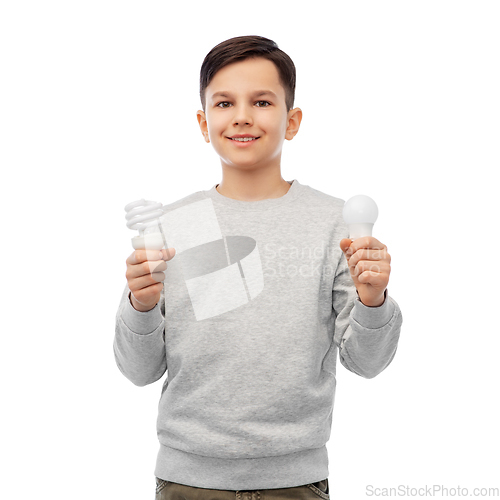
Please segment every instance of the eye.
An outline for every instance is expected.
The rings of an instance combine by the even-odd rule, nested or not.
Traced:
[[[230,105],[231,105],[231,103],[227,101],[223,101],[216,104],[216,107],[225,108],[230,107],[228,106],[224,106],[225,104]],[[259,104],[263,103],[266,105],[260,105],[257,107],[268,107],[272,104],[267,101],[263,100],[259,101],[258,101],[254,104]]]

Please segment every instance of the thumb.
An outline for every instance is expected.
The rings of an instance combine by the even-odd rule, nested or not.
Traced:
[[[352,243],[352,240],[347,238],[345,238],[340,241],[340,247],[343,252],[346,253]]]
[[[171,248],[163,249],[161,251],[163,255],[162,259],[167,261],[172,259],[175,256],[176,252],[175,248],[173,247],[169,247]]]

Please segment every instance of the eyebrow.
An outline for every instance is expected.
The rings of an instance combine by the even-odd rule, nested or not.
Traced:
[[[273,92],[269,90],[260,90],[253,93],[254,98],[255,97],[259,97],[265,95],[270,95],[274,97],[275,98],[277,98],[276,94]],[[213,99],[216,97],[231,97],[231,93],[228,91],[221,91],[213,94],[211,97]]]

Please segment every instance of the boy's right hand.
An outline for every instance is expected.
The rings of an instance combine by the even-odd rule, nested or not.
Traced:
[[[133,307],[138,311],[145,312],[154,308],[160,299],[161,292],[165,276],[164,272],[167,268],[166,262],[172,259],[176,253],[174,248],[158,250],[148,250],[144,249],[136,250],[127,258],[126,262],[127,266],[126,277],[129,289],[131,290],[130,300]]]

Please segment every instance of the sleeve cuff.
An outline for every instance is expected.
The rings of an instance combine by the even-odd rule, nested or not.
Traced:
[[[158,327],[162,324],[164,319],[160,311],[159,305],[157,303],[154,308],[149,311],[143,312],[136,310],[132,305],[130,301],[130,291],[125,301],[125,305],[122,311],[122,319],[126,326],[133,332],[140,335],[146,335],[151,333],[158,329]]]
[[[394,314],[396,308],[395,304],[390,298],[386,289],[385,294],[385,299],[383,304],[377,307],[371,307],[365,306],[357,296],[352,313],[352,318],[362,326],[368,329],[379,329],[385,326],[390,321]]]

